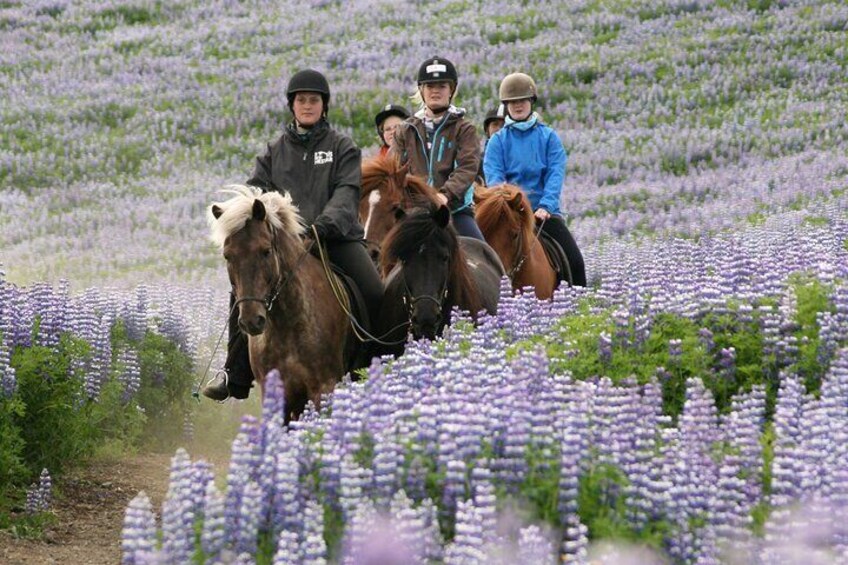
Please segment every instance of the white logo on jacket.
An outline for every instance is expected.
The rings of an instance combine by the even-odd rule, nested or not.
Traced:
[[[333,162],[333,151],[316,151],[314,154],[314,164],[317,165],[331,163]]]

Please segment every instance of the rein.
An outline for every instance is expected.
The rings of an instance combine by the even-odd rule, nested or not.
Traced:
[[[243,302],[254,301],[263,303],[267,311],[271,311],[280,293],[291,280],[293,276],[311,250],[314,245],[316,240],[312,240],[290,270],[284,274],[280,264],[280,260],[276,242],[276,236],[273,240],[274,255],[278,268],[280,274],[277,282],[271,290],[266,298],[261,298],[249,296],[243,297],[236,300],[235,306]]]
[[[363,343],[370,341],[386,346],[391,346],[400,345],[406,342],[406,338],[400,340],[388,342],[382,340],[391,334],[396,330],[410,324],[405,322],[394,327],[378,337],[373,335],[365,329],[350,310],[349,305],[349,300],[345,299],[346,295],[341,283],[338,278],[334,275],[330,266],[329,260],[319,239],[317,232],[313,226],[313,233],[314,237],[313,242],[318,242],[319,255],[325,274],[334,296],[340,306],[347,316],[351,325],[354,334],[359,341]]]
[[[520,259],[507,273],[508,278],[512,279],[519,270],[530,255],[535,246],[539,241],[539,236],[544,225],[547,220],[545,218],[540,224],[536,231],[534,240],[525,254],[521,255]],[[518,248],[517,253],[521,253],[523,238],[520,238],[518,244]]]
[[[442,310],[444,302],[448,295],[448,282],[446,281],[443,289],[437,295],[431,295],[425,294],[417,296],[413,296],[408,284],[406,277],[405,272],[402,272],[404,287],[404,293],[403,300],[404,304],[408,304],[409,317],[411,322],[411,311],[420,301],[433,301],[440,310]]]

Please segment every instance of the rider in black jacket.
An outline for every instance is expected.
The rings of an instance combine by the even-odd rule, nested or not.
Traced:
[[[378,314],[383,293],[383,285],[364,245],[364,231],[358,220],[358,211],[361,177],[361,152],[351,139],[332,129],[326,119],[330,95],[329,83],[322,74],[313,70],[302,70],[291,77],[287,89],[288,105],[295,118],[276,142],[269,144],[265,154],[257,158],[254,171],[247,184],[269,190],[289,192],[304,221],[311,226],[306,235],[311,236],[314,228],[320,240],[326,245],[330,261],[354,279],[364,297],[372,322]],[[253,378],[249,363],[246,338],[237,327],[238,311],[230,317],[228,353],[224,368],[226,372],[203,389],[203,394],[217,401],[229,397],[244,398],[248,396]]]

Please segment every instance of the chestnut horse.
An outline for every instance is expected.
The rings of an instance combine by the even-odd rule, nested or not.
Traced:
[[[510,184],[503,184],[486,189],[479,190],[474,194],[477,202],[476,219],[479,227],[487,241],[500,257],[515,290],[532,286],[538,299],[550,299],[558,284],[557,273],[549,262],[542,244],[538,237],[535,218],[530,202],[521,188]]]
[[[279,370],[283,380],[286,408],[285,421],[298,418],[310,400],[319,408],[322,394],[331,392],[344,373],[352,368],[358,344],[348,316],[338,301],[321,261],[310,253],[300,237],[305,228],[289,195],[242,186],[232,186],[227,192],[234,194],[231,199],[210,205],[208,215],[212,239],[222,250],[239,313],[238,326],[248,337],[250,362],[255,378],[263,393],[265,376],[273,369]]]
[[[428,201],[436,202],[437,191],[427,184],[424,179],[408,174],[408,165],[401,166],[397,160],[391,157],[377,157],[363,161],[359,213],[360,221],[365,230],[365,237],[371,257],[377,264],[382,241],[401,215],[416,204]]]
[[[448,320],[453,306],[469,311],[475,319],[482,309],[491,314],[496,313],[500,290],[500,281],[504,273],[500,259],[486,243],[472,238],[458,237],[450,222],[450,213],[447,207],[428,201],[421,207],[413,208],[403,215],[384,239],[381,263],[386,288],[380,318],[381,329],[390,332],[389,339],[402,338],[408,327],[414,338],[434,338],[440,334]],[[390,353],[400,354],[403,346],[396,346]]]

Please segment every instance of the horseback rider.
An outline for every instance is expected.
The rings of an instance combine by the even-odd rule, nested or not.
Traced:
[[[410,113],[402,106],[392,104],[388,104],[381,109],[377,114],[375,118],[375,123],[378,135],[382,143],[379,153],[380,156],[385,156],[389,152],[396,129],[403,121],[410,117]]]
[[[482,152],[483,156],[481,160],[478,177],[484,185],[485,183],[484,165],[485,155],[489,141],[496,132],[503,128],[505,121],[505,109],[503,104],[499,104],[496,108],[491,109],[486,113],[483,124],[483,128],[485,139]]]
[[[326,78],[318,71],[307,69],[295,73],[290,79],[286,91],[288,106],[294,117],[280,137],[267,147],[265,154],[257,158],[254,171],[247,184],[269,191],[288,191],[302,218],[310,226],[304,237],[318,239],[325,245],[331,262],[354,280],[363,296],[372,322],[378,316],[384,288],[376,269],[366,250],[363,229],[358,220],[358,211],[361,176],[361,152],[351,139],[331,128],[327,120],[330,91]],[[224,400],[229,397],[242,399],[248,396],[253,380],[248,353],[246,336],[238,330],[238,310],[230,314],[228,352],[224,367],[225,375],[220,375],[203,389],[204,395],[215,400]],[[231,311],[235,299],[231,293]]]
[[[423,101],[420,110],[402,124],[395,133],[391,152],[397,156],[402,164],[409,164],[409,173],[425,178],[430,185],[437,189],[439,200],[451,210],[454,227],[460,235],[485,240],[474,219],[473,204],[473,183],[478,173],[481,158],[479,141],[474,125],[464,118],[466,111],[451,104],[459,82],[457,72],[452,62],[442,57],[432,57],[422,63],[417,74],[417,93]]]
[[[559,137],[553,129],[541,122],[533,107],[537,100],[536,84],[531,77],[523,73],[511,73],[503,79],[499,88],[499,97],[506,109],[505,127],[492,136],[487,146],[484,162],[485,178],[489,186],[505,183],[517,184],[524,190],[533,207],[537,222],[544,222],[541,229],[559,243],[567,257],[574,285],[586,286],[585,267],[583,257],[562,216],[560,208],[560,197],[565,176],[567,154]]]

